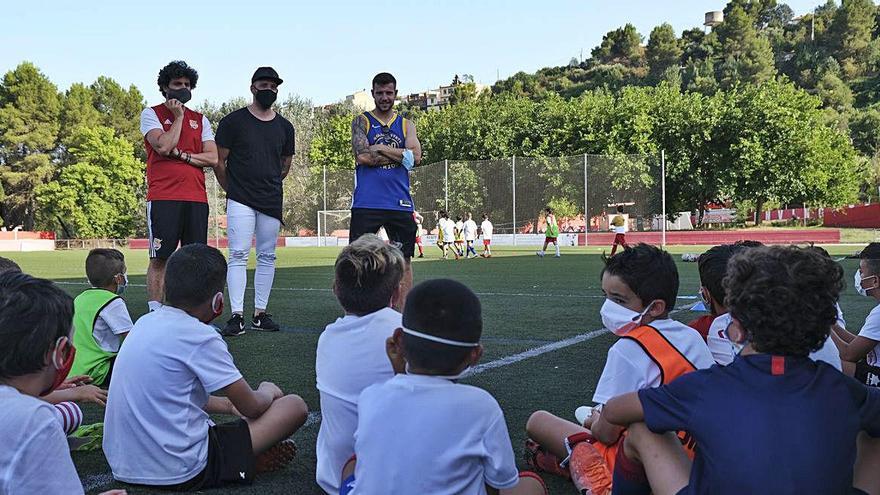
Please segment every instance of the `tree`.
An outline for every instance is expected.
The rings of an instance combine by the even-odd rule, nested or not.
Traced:
[[[33,230],[36,211],[34,190],[51,179],[54,168],[50,154],[55,149],[59,131],[59,119],[61,107],[56,86],[30,62],[23,62],[14,69],[6,73],[0,86],[0,181],[6,193],[5,199],[0,207],[0,213],[6,226],[23,226],[25,230]]]
[[[853,145],[863,154],[869,157],[876,157],[880,156],[880,108],[876,107],[857,111],[850,121],[850,128],[853,140]]]
[[[723,61],[718,67],[718,79],[724,89],[732,87],[738,82],[760,84],[772,78],[775,72],[773,51],[767,38],[755,30],[754,21],[741,6],[735,5],[723,22],[717,29],[718,37],[724,57]]]
[[[101,113],[95,108],[95,96],[93,91],[88,87],[81,83],[73,83],[63,96],[61,103],[60,126],[60,136],[61,141],[67,140],[77,127],[83,126],[88,127],[92,127],[100,124],[103,120]]]
[[[873,0],[842,0],[841,6],[835,12],[829,32],[829,44],[836,54],[843,67],[851,67],[846,74],[849,77],[855,77],[862,74],[867,68],[870,61],[870,47],[875,23],[876,9]]]
[[[829,70],[822,77],[817,84],[816,88],[818,96],[822,99],[824,107],[832,108],[841,113],[845,112],[852,107],[853,99],[852,91],[839,77]]]
[[[140,91],[132,84],[127,90],[110,77],[102,76],[89,86],[94,94],[95,107],[103,116],[102,124],[114,130],[117,136],[125,137],[133,146],[133,151],[141,160],[145,160],[145,151],[143,147],[143,136],[140,131],[140,115],[146,105],[144,98]]]
[[[70,136],[68,149],[74,164],[63,167],[54,181],[38,186],[35,192],[38,207],[38,222],[41,228],[52,230],[61,229],[65,237],[92,238],[125,238],[134,234],[141,220],[140,199],[144,194],[143,178],[145,164],[134,157],[133,146],[124,138],[116,136],[113,129],[104,126],[84,127],[80,126]]]
[[[646,49],[646,57],[650,72],[649,73],[653,81],[659,81],[666,70],[671,67],[678,68],[682,54],[682,49],[672,26],[668,22],[654,28],[650,34],[648,43]]]
[[[644,49],[641,45],[642,39],[634,25],[627,23],[624,27],[611,31],[604,35],[601,44],[592,50],[592,56],[599,61],[603,63],[620,63],[627,66],[640,66],[644,65]]]

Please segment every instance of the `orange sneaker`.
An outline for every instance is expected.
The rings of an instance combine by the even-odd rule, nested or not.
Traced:
[[[612,475],[601,453],[590,443],[583,441],[574,445],[571,450],[571,454],[568,460],[568,466],[571,473],[571,479],[575,486],[582,495],[607,495],[611,493],[612,481]]]

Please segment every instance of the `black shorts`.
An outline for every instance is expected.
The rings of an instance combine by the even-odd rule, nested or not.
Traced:
[[[208,204],[199,202],[162,200],[147,202],[147,224],[148,230],[150,258],[167,259],[177,249],[178,244],[183,245],[196,243],[207,244],[208,214]]]
[[[411,212],[392,210],[368,209],[356,208],[351,210],[350,234],[349,241],[352,242],[366,233],[377,233],[381,227],[384,227],[390,241],[401,250],[405,258],[410,259],[414,254],[417,225]]]
[[[175,485],[158,487],[166,490],[177,491],[195,491],[223,486],[230,484],[252,484],[255,475],[256,459],[253,450],[249,427],[244,419],[209,427],[208,451],[207,464],[204,470],[193,478],[183,483]]]

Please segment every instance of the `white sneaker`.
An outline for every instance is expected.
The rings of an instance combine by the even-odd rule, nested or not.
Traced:
[[[545,254],[544,252],[540,251],[536,251],[536,255],[543,258]]]
[[[586,420],[592,415],[593,408],[589,406],[581,406],[576,409],[574,414],[578,424],[583,425]]]
[[[560,258],[561,256],[561,254],[556,254],[555,256],[556,258]]]

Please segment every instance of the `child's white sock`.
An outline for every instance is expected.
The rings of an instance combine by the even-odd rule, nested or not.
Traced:
[[[554,244],[555,248],[556,256],[560,256],[560,248],[558,244]]]

